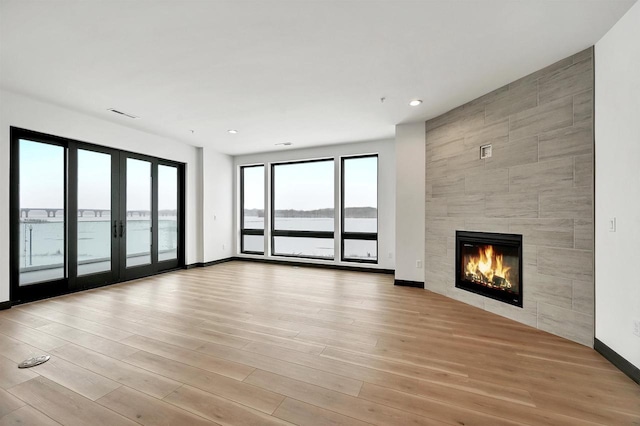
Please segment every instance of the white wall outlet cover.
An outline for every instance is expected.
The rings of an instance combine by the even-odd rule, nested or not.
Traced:
[[[616,232],[616,217],[610,217],[608,223],[608,231],[611,232]]]
[[[640,337],[640,319],[635,319],[633,322],[633,334],[639,337]]]

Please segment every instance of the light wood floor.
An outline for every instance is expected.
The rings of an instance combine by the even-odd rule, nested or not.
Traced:
[[[310,424],[352,424],[407,425],[414,424],[495,425],[520,424],[539,425],[640,424],[640,388],[591,349],[423,290],[393,286],[393,276],[231,261],[216,266],[173,273],[16,307],[0,313],[0,425],[91,425]],[[50,353],[51,361],[29,370],[18,370],[15,364],[36,353]]]

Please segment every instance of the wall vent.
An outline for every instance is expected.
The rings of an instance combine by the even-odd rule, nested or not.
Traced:
[[[480,147],[480,159],[490,158],[492,155],[492,147],[489,143],[488,145],[484,145]]]
[[[139,117],[128,113],[117,110],[113,108],[110,108],[107,110],[117,114],[133,119],[139,119]]]

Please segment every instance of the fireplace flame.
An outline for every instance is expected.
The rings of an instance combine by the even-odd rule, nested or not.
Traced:
[[[486,285],[510,289],[512,285],[510,281],[510,267],[504,265],[503,259],[503,255],[495,253],[492,245],[480,246],[478,256],[464,256],[468,259],[465,268],[465,275],[473,281]]]

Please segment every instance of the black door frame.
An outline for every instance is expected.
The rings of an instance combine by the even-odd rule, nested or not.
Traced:
[[[157,163],[154,162],[154,158],[146,155],[127,153],[120,154],[120,185],[119,189],[121,212],[120,210],[119,227],[120,265],[119,276],[125,280],[129,280],[151,275],[155,274],[155,266],[157,263],[157,214],[153,214],[157,211]],[[133,159],[148,162],[150,170],[151,188],[151,240],[150,253],[151,259],[149,264],[127,267],[126,263],[127,259],[127,207],[126,201],[127,195],[127,169],[126,164],[128,159]]]
[[[156,158],[156,180],[157,184],[155,193],[159,195],[159,182],[157,168],[161,166],[177,167],[177,186],[178,192],[177,196],[178,208],[177,214],[178,234],[178,251],[176,259],[161,260],[157,259],[157,272],[175,269],[185,266],[185,216],[186,196],[185,192],[186,188],[186,183],[185,168],[184,164],[158,158]],[[158,239],[160,227],[156,222],[154,229],[157,229],[155,245],[159,248]],[[157,207],[158,214],[155,216],[158,223],[159,221],[159,207]],[[157,256],[159,251],[155,250]]]
[[[181,163],[47,134],[11,126],[10,131],[10,299],[13,304],[40,299],[143,277],[183,267],[185,263],[185,214],[186,206],[185,183],[185,165]],[[64,233],[65,239],[64,278],[36,283],[24,286],[19,286],[20,256],[20,215],[19,165],[20,161],[19,144],[20,139],[60,146],[65,148],[65,210]],[[110,271],[77,276],[77,200],[78,176],[77,159],[78,149],[87,150],[110,154],[112,159],[111,183],[112,191],[112,212],[110,225],[112,246]],[[126,247],[125,228],[119,224],[126,225],[126,180],[124,164],[127,158],[134,158],[152,162],[152,264],[141,267],[126,268]],[[158,262],[157,256],[158,238],[158,182],[157,175],[158,165],[177,167],[178,183],[178,258]]]
[[[119,266],[121,281],[130,280],[152,275],[164,271],[174,269],[184,265],[184,165],[171,161],[145,155],[120,151],[120,185],[119,192],[120,196],[119,205],[121,206],[119,223],[120,266]],[[127,183],[126,176],[126,162],[128,158],[149,162],[151,171],[151,260],[151,264],[130,267],[126,267],[126,187]],[[160,261],[158,257],[159,239],[159,209],[158,205],[159,189],[158,166],[168,166],[177,168],[178,186],[178,243],[178,258]]]
[[[68,191],[76,196],[69,196],[67,203],[69,212],[77,212],[78,168],[78,150],[84,150],[107,154],[111,155],[111,212],[110,216],[111,258],[111,266],[110,270],[81,276],[77,276],[77,261],[68,261],[68,269],[69,289],[73,291],[96,287],[113,283],[119,280],[118,272],[120,260],[118,248],[118,236],[114,229],[114,224],[119,219],[120,208],[118,192],[114,190],[118,184],[120,169],[119,159],[121,154],[115,149],[88,144],[69,141],[68,146],[69,165],[68,170]],[[70,220],[68,226],[68,236],[77,235],[78,220]],[[67,245],[69,253],[77,254],[77,238],[70,238]],[[68,259],[75,259],[71,255]]]
[[[19,178],[20,174],[19,165],[20,158],[19,141],[23,139],[58,146],[65,148],[64,163],[65,176],[64,181],[64,204],[65,214],[64,227],[65,247],[68,241],[68,201],[68,153],[66,140],[57,137],[35,132],[31,133],[11,126],[10,131],[10,266],[10,301],[14,303],[20,300],[35,300],[62,294],[68,286],[68,272],[65,268],[68,264],[69,254],[66,246],[63,261],[63,278],[23,286],[19,286],[20,254],[20,234],[19,225],[21,217]]]

